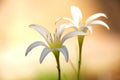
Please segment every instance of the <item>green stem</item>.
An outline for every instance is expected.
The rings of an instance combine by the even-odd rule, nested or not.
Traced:
[[[55,51],[53,52],[56,60],[58,73],[58,80],[61,80],[61,71],[60,66],[59,55],[59,51]]]
[[[81,58],[82,50],[82,46],[84,38],[84,36],[78,36],[78,40],[79,48],[79,56],[78,60],[79,58],[78,63],[78,71],[77,80],[80,80],[80,74],[81,62]]]

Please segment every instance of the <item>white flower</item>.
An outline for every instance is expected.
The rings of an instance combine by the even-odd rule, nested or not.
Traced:
[[[53,36],[51,34],[48,30],[43,27],[39,25],[33,24],[31,24],[30,27],[34,29],[42,35],[48,44],[48,45],[41,41],[37,41],[31,44],[27,49],[25,55],[27,56],[28,53],[34,48],[38,46],[44,46],[45,47],[42,52],[40,58],[40,63],[42,63],[42,62],[49,52],[53,52],[58,51],[62,52],[66,60],[67,62],[68,60],[68,56],[69,58],[68,54],[68,50],[67,49],[63,44],[66,39],[67,41],[67,39],[77,35],[85,35],[85,33],[84,32],[76,31],[78,32],[74,31],[76,32],[71,32],[62,37],[61,36],[63,32],[66,27],[66,25],[60,25],[56,30]]]
[[[91,16],[86,20],[85,24],[82,24],[82,15],[81,11],[78,7],[74,6],[71,6],[71,12],[73,19],[72,19],[65,17],[58,18],[55,23],[59,22],[62,18],[63,19],[68,21],[71,23],[65,24],[70,26],[68,27],[72,27],[76,29],[77,30],[79,30],[85,32],[88,30],[92,33],[93,31],[92,26],[97,25],[101,25],[107,28],[108,30],[109,28],[109,27],[106,23],[101,20],[95,20],[100,17],[104,17],[107,18],[107,16],[103,13],[97,13]]]

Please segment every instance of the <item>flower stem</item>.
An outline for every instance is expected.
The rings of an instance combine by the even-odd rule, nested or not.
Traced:
[[[61,80],[61,71],[60,66],[59,55],[59,51],[55,51],[54,53],[56,60],[57,64],[58,76],[58,80]]]
[[[82,46],[84,38],[84,36],[78,36],[78,40],[79,48],[79,52],[78,65],[78,73],[77,71],[78,75],[77,76],[77,80],[80,80],[80,74],[81,62],[81,58],[82,50]]]

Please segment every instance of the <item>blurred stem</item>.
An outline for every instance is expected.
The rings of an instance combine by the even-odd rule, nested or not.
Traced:
[[[59,55],[59,51],[55,51],[52,53],[54,53],[56,60],[58,73],[58,80],[61,80],[61,71],[60,66]]]
[[[76,70],[74,65],[71,60],[70,58],[69,60],[70,64],[76,75],[77,71],[78,70]]]
[[[81,62],[82,58],[81,60],[82,50],[82,46],[84,38],[84,36],[78,36],[78,42],[79,48],[79,52],[78,65],[78,71],[77,80],[80,80],[80,74]]]

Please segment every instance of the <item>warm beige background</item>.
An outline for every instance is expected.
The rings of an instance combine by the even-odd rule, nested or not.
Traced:
[[[83,15],[83,24],[85,20],[86,19],[91,15],[98,12],[102,12],[107,14],[108,16],[108,20],[104,19],[103,20],[110,26],[111,30],[109,32],[107,29],[98,26],[94,27],[94,33],[95,34],[86,36],[83,47],[82,62],[82,72],[83,76],[90,78],[94,78],[99,77],[100,80],[108,80],[108,78],[111,78],[112,80],[116,80],[120,74],[120,68],[119,70],[120,64],[120,26],[119,22],[120,16],[119,17],[120,9],[120,5],[119,7],[120,1],[118,0],[114,1],[104,0],[105,1],[99,0],[0,0],[0,80],[17,80],[22,78],[26,80],[33,76],[38,70],[42,73],[53,72],[57,73],[56,68],[55,60],[53,55],[49,54],[41,65],[39,63],[39,58],[41,51],[44,47],[39,47],[35,49],[26,57],[24,55],[25,51],[28,46],[28,45],[37,40],[41,40],[44,41],[44,39],[35,31],[29,28],[28,25],[32,23],[40,24],[42,25],[50,31],[53,32],[55,27],[54,22],[57,17],[63,17],[61,16],[71,17],[70,8],[71,5],[75,5],[79,7],[82,11]],[[70,54],[69,54],[72,61],[74,65],[76,65],[77,57],[77,43],[74,37],[64,44],[68,45],[67,46],[69,50]],[[61,55],[61,61],[62,67],[65,73],[65,74],[69,74],[69,72],[70,72],[74,73],[69,63],[65,63],[65,61],[63,55]],[[70,71],[68,72],[65,71]]]

